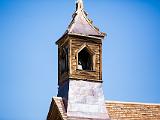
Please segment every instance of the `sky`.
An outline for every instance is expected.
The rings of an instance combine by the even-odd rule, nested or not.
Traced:
[[[48,112],[52,96],[57,96],[57,90],[58,71],[57,66],[57,47],[54,42],[59,39],[65,31],[71,20],[71,16],[75,10],[75,0],[0,0],[0,120],[45,120]],[[89,15],[88,17],[93,20],[93,24],[100,28],[100,30],[107,33],[107,37],[103,40],[103,88],[106,101],[107,100],[152,103],[160,103],[160,93],[159,95],[160,87],[160,0],[84,0],[85,9]]]

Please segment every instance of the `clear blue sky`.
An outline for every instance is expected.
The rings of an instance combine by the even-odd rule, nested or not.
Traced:
[[[0,0],[0,120],[43,120],[46,118],[52,96],[56,96],[57,92],[57,47],[54,42],[64,33],[71,19],[71,16],[75,9],[75,0]],[[104,82],[103,86],[106,99],[110,100],[143,102],[160,103],[160,24],[160,4],[159,0],[84,0],[85,4],[85,10],[89,13],[89,17],[93,20],[95,25],[108,34],[107,38],[103,41],[103,78]]]

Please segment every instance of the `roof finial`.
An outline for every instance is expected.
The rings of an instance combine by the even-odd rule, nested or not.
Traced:
[[[80,11],[84,9],[83,2],[83,0],[77,0],[76,5],[76,11]]]

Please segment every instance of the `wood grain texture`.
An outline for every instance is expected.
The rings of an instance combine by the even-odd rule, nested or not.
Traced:
[[[71,37],[70,40],[72,40],[72,43],[70,47],[71,53],[70,57],[71,56],[72,56],[70,60],[71,68],[69,68],[73,71],[72,72],[69,77],[72,78],[85,79],[85,80],[87,79],[95,81],[100,80],[102,80],[101,73],[102,75],[101,62],[102,61],[101,58],[102,50],[101,43],[97,43],[93,42],[93,40],[85,38],[79,38]],[[93,57],[93,70],[89,71],[90,70],[78,70],[78,64],[77,60],[78,58],[77,54],[81,49],[85,44],[90,50],[94,55],[95,53],[95,57]]]
[[[59,85],[64,83],[64,82],[70,78],[79,79],[98,81],[102,81],[102,41],[100,40],[95,39],[91,38],[75,36],[67,36],[63,38],[64,39],[60,41],[58,45],[58,77],[59,81],[58,83]],[[78,53],[85,47],[89,50],[92,55],[92,63],[93,67],[91,68],[94,70],[78,70]],[[68,72],[66,72],[62,73],[61,67],[62,63],[62,53],[63,49],[66,45],[69,49],[68,56],[68,65],[69,67]]]

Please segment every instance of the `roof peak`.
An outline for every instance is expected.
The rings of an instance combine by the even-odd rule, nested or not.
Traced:
[[[72,18],[71,22],[68,27],[66,31],[63,36],[55,43],[57,44],[60,39],[61,41],[61,38],[62,38],[66,35],[73,35],[80,36],[89,37],[97,39],[102,39],[104,38],[106,34],[102,32],[100,32],[98,28],[94,26],[92,20],[91,20],[87,17],[87,13],[85,12],[84,7],[83,0],[76,0],[76,10],[72,16]]]
[[[82,11],[84,8],[83,0],[77,0],[76,3],[76,12]]]

